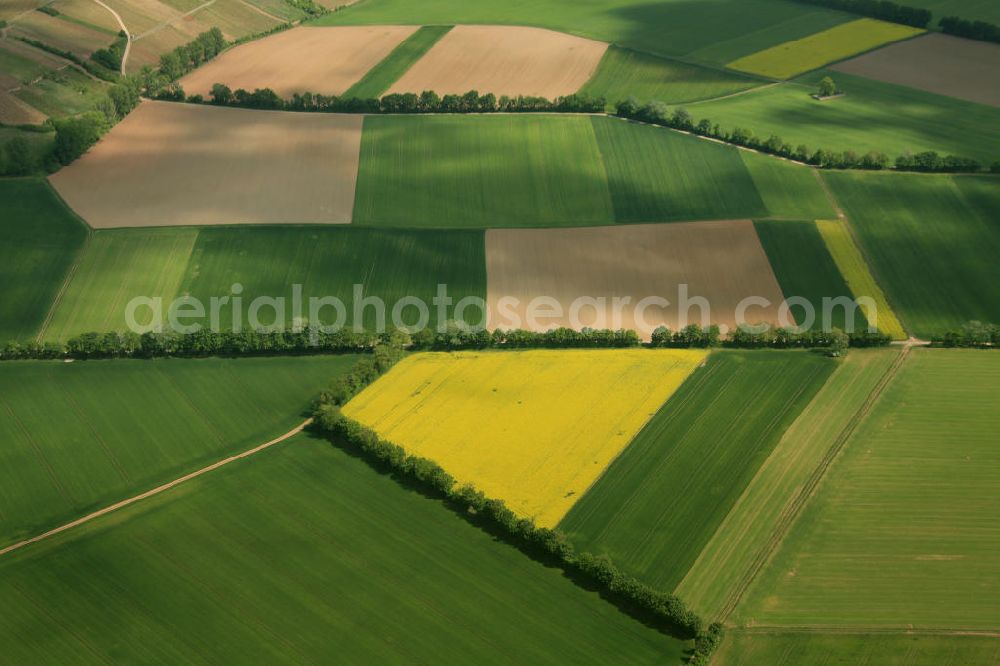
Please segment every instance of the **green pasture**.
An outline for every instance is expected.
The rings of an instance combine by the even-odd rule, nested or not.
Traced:
[[[829,470],[818,491],[783,542],[774,559],[751,586],[734,619],[741,624],[870,629],[996,630],[1000,610],[1000,537],[995,518],[1000,508],[1000,454],[996,436],[1000,423],[995,397],[1000,386],[1000,357],[989,350],[913,350],[890,385]]]
[[[388,56],[376,65],[341,96],[347,98],[373,98],[380,97],[448,32],[452,26],[422,26],[390,52]],[[410,91],[417,93],[424,91]]]
[[[601,598],[454,515],[437,500],[426,499],[323,441],[300,436],[112,515],[0,560],[0,595],[9,602],[0,616],[0,642],[6,659],[19,663],[64,663],[77,661],[335,663],[482,663],[681,664],[686,645],[629,618]]]
[[[835,151],[853,150],[860,155],[873,150],[885,153],[893,159],[907,152],[933,151],[978,159],[987,165],[1000,158],[1000,109],[993,107],[833,71],[822,70],[800,77],[793,82],[766,87],[727,99],[691,104],[687,109],[697,118],[708,118],[729,132],[736,127],[752,130],[760,138],[777,135],[793,146],[805,145],[813,151],[820,148]],[[809,95],[816,91],[819,79],[830,74],[846,96],[818,102]]]
[[[768,155],[750,151],[740,151],[740,156],[747,168],[771,218],[798,220],[835,219],[836,214],[817,177],[815,170]]]
[[[717,352],[682,385],[570,512],[559,525],[582,550],[609,555],[621,567],[656,587],[671,590],[678,585],[789,426],[818,391],[835,368],[833,360],[808,352],[769,351],[765,352]]]
[[[36,336],[87,235],[86,227],[53,192],[45,181],[37,179],[0,179],[0,283],[4,288],[0,306],[0,345],[14,339],[27,340]]]
[[[831,172],[824,175],[854,229],[875,276],[886,293],[893,308],[911,334],[924,338],[939,335],[972,319],[991,322],[1000,321],[1000,236],[997,222],[1000,211],[1000,179],[988,176],[946,176],[914,174],[876,174],[852,172]]]
[[[1000,25],[1000,6],[992,0],[906,0],[909,6],[927,9],[933,12],[932,26],[936,26],[939,19],[943,17],[954,16],[969,20],[979,20]]]
[[[0,479],[0,546],[41,532],[276,437],[302,422],[311,399],[335,377],[355,363],[357,356],[344,356],[233,359],[76,361],[70,364],[56,361],[13,361],[0,364]]]

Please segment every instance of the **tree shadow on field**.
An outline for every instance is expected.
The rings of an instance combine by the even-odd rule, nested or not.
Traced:
[[[494,541],[516,549],[548,569],[558,570],[564,578],[587,591],[598,594],[600,598],[616,607],[622,613],[647,627],[676,640],[687,641],[694,637],[675,626],[666,626],[661,618],[656,618],[621,596],[613,594],[590,578],[568,568],[556,557],[535,545],[514,537],[491,521],[486,520],[414,478],[398,473],[388,465],[369,455],[349,442],[339,439],[333,440],[311,427],[306,429],[311,439],[326,442],[354,459],[360,461],[381,474],[390,477],[403,488],[423,499],[436,501],[455,516],[488,534]],[[694,653],[693,648],[685,648],[682,664]]]

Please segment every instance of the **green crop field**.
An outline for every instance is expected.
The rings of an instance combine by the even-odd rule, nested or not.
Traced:
[[[0,180],[0,284],[4,285],[0,305],[0,344],[13,339],[27,340],[37,333],[76,256],[87,235],[86,227],[58,198],[44,181],[32,179]]]
[[[44,336],[47,340],[64,341],[82,332],[126,331],[126,305],[136,297],[161,298],[165,307],[180,294],[181,283],[198,233],[198,229],[186,228],[153,229],[102,230],[94,232],[80,260],[79,265],[60,300]],[[146,321],[148,311],[144,309],[138,313]]]
[[[737,43],[729,50],[741,55],[804,36],[851,19],[847,14],[774,0],[721,0],[711,3],[671,0],[655,3],[638,0],[596,0],[584,4],[571,0],[428,0],[417,4],[407,0],[370,0],[320,19],[321,25],[374,24],[491,24],[529,25],[553,29],[614,43],[640,51],[669,56],[689,54],[702,60],[723,64],[735,54],[721,49],[722,57],[712,47],[732,41]]]
[[[763,663],[772,666],[799,666],[803,664],[868,664],[882,666],[968,666],[973,664],[994,666],[1000,662],[1000,644],[995,637],[981,636],[857,634],[783,633],[730,631],[711,663],[721,666],[756,666]]]
[[[1000,264],[995,260],[1000,254],[1000,227],[996,224],[1000,207],[1000,180],[990,177],[941,176],[832,172],[824,175],[854,228],[875,275],[908,331],[919,337],[928,338],[958,326],[967,320],[1000,321]]]
[[[974,158],[989,164],[1000,157],[1000,109],[837,72],[822,70],[799,78],[795,82],[762,88],[736,97],[690,105],[688,110],[697,118],[707,117],[727,130],[737,127],[745,128],[764,138],[776,134],[794,146],[803,144],[814,150],[820,148],[837,151],[852,150],[860,154],[873,150],[885,153],[893,158],[908,151],[915,153],[928,150]],[[843,97],[820,102],[809,96],[816,91],[819,79],[829,74],[847,94]]]
[[[353,355],[327,357],[74,362],[25,361],[0,363],[0,441],[4,442],[0,472],[0,546],[8,544],[162,483],[278,436],[304,420],[302,413],[316,393],[357,360]]]
[[[868,326],[861,308],[855,308],[853,326],[849,328],[844,307],[831,308],[827,322],[824,318],[824,300],[844,297],[853,300],[854,296],[834,262],[814,222],[810,221],[795,222],[794,221],[756,221],[755,227],[786,299],[794,297],[806,299],[812,306],[815,318],[810,327],[827,328],[834,326],[843,330],[862,330]],[[792,305],[791,311],[799,325],[805,325],[805,310],[800,306]]]
[[[771,218],[802,220],[829,219],[837,217],[816,176],[815,170],[764,154],[748,151],[740,151],[740,155],[750,174]]]
[[[285,298],[282,322],[291,325],[296,317],[309,318],[309,298],[337,297],[345,303],[345,324],[352,326],[354,285],[359,283],[364,297],[380,297],[386,302],[386,320],[391,324],[392,305],[405,296],[416,296],[430,303],[439,284],[446,284],[451,297],[485,296],[484,236],[480,231],[384,230],[337,227],[250,226],[240,227],[114,230],[96,232],[46,332],[46,339],[63,340],[88,331],[126,330],[126,305],[135,297],[162,298],[164,320],[171,300],[185,294],[199,299],[209,313],[212,298],[232,297],[234,283],[242,286],[241,322],[246,327],[254,298]],[[231,300],[219,308],[218,325],[224,329],[232,329],[234,306]],[[263,304],[256,319],[265,327],[275,322],[275,309]],[[333,307],[324,306],[317,312],[324,323],[333,323],[339,314]],[[297,315],[292,304],[295,284],[302,285],[302,315]],[[376,309],[364,309],[364,323],[370,328],[376,325]],[[149,308],[144,306],[135,313],[138,324],[150,323]],[[403,317],[410,324],[418,317],[414,309],[407,309]],[[430,309],[431,323],[437,322],[436,309]]]
[[[582,549],[610,555],[619,565],[660,589],[672,589],[678,585],[784,432],[813,397],[836,367],[832,359],[804,352],[718,352],[710,356],[706,367],[695,371],[559,524]]]
[[[607,178],[589,118],[542,115],[496,115],[480,116],[366,117],[353,218],[355,224],[406,227],[481,227],[576,226],[614,222]]]
[[[709,618],[721,619],[738,600],[740,594],[756,573],[755,566],[762,562],[784,535],[790,518],[803,506],[812,481],[821,475],[855,417],[898,357],[899,351],[877,350],[852,350],[847,357],[838,361],[836,370],[787,430],[705,547],[676,590],[696,611]]]
[[[591,120],[605,161],[616,220],[621,223],[716,219],[739,219],[766,216],[767,212],[753,181],[736,148],[720,145],[663,128],[641,125],[616,119],[596,117]]]
[[[184,283],[183,291],[203,300],[228,295],[234,282],[243,285],[244,324],[248,321],[250,301],[257,296],[286,297],[285,322],[292,323],[294,316],[291,303],[293,285],[302,284],[304,315],[308,319],[308,298],[333,296],[345,302],[347,325],[355,323],[352,307],[354,284],[361,285],[363,298],[376,297],[385,301],[387,327],[391,329],[392,306],[407,295],[419,298],[430,306],[439,284],[447,285],[449,295],[457,301],[466,296],[486,297],[485,241],[481,231],[388,230],[329,227],[324,228],[246,227],[238,229],[205,229],[199,234]],[[364,325],[370,329],[377,324],[375,308],[364,308]],[[323,323],[332,324],[338,315],[333,308],[325,308],[318,313]],[[230,326],[232,308],[224,308],[220,322],[224,328]],[[412,325],[418,316],[413,308],[408,308],[403,314],[406,323]],[[273,310],[265,308],[260,317],[265,326],[273,321]],[[436,308],[430,308],[431,324],[437,323]]]
[[[7,660],[23,663],[65,663],[69,661],[156,661],[360,663],[438,662],[443,663],[682,663],[684,644],[632,620],[598,597],[442,508],[439,502],[421,497],[325,442],[301,436],[176,489],[6,558],[0,564],[0,595],[9,602],[0,618],[0,645]]]
[[[762,85],[760,81],[720,69],[710,69],[627,49],[612,45],[608,49],[596,72],[580,92],[597,97],[605,97],[611,110],[619,102],[635,97],[641,104],[654,100],[668,103],[677,103],[714,98]]]
[[[996,630],[1000,611],[1000,533],[995,527],[1000,505],[1000,449],[996,446],[1000,415],[996,408],[996,390],[1000,383],[1000,357],[989,351],[961,350],[914,350],[827,474],[818,491],[781,546],[774,559],[751,586],[734,619],[743,624],[856,628]]]
[[[415,63],[450,30],[452,26],[423,26],[400,44],[384,59],[365,74],[363,78],[345,92],[342,97],[372,98],[381,96]],[[418,93],[423,91],[412,91]]]

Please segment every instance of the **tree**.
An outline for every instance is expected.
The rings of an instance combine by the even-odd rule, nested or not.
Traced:
[[[833,328],[830,332],[830,356],[842,356],[846,355],[850,342],[849,336],[842,330],[838,328]]]
[[[108,129],[108,121],[101,112],[90,111],[76,117],[54,120],[56,132],[53,154],[60,163],[64,165],[69,164],[88,150]]]
[[[838,93],[837,88],[835,83],[831,77],[827,76],[819,82],[819,97],[829,97]]]
[[[210,93],[211,103],[217,105],[226,105],[232,103],[233,99],[233,94],[231,89],[224,84],[216,83],[212,87]]]

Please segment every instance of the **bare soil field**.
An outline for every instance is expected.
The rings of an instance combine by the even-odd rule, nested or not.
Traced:
[[[361,138],[362,116],[339,114],[297,114],[145,101],[83,157],[50,177],[50,182],[73,209],[95,228],[278,223],[345,223],[351,220]]]
[[[475,89],[482,93],[491,92],[497,95],[534,95],[552,98],[577,92],[593,75],[608,46],[604,43],[549,30],[527,27],[461,25],[455,27],[390,88],[390,92],[420,92],[431,89],[440,94],[462,93]]]
[[[45,121],[47,116],[5,91],[0,91],[0,123],[12,125],[25,124],[39,124]]]
[[[979,103],[1000,107],[1000,87],[996,83],[997,72],[1000,68],[1000,45],[963,39],[941,34],[929,34],[918,38],[892,45],[835,65],[831,69],[895,84],[903,85]]]
[[[285,98],[296,92],[311,92],[336,95],[344,92],[402,41],[416,30],[416,26],[352,26],[348,27],[298,27],[234,48],[180,80],[186,93],[208,95],[213,84],[222,82],[234,89],[270,88]]]
[[[769,299],[769,307],[751,306],[744,315],[751,322],[776,322],[778,309],[784,297],[751,221],[738,220],[583,228],[490,230],[486,231],[487,293],[491,328],[513,328],[510,314],[520,319],[520,326],[542,331],[561,325],[634,328],[645,338],[662,323],[674,329],[685,323],[702,323],[699,307],[686,308],[681,304],[679,287],[686,283],[688,298],[702,297],[709,302],[711,323],[732,327],[736,322],[737,303],[749,295]],[[530,301],[539,297],[552,297],[562,307],[562,315],[531,320],[527,317]],[[579,322],[571,322],[572,301],[582,297],[605,300],[597,309],[580,301]],[[652,303],[643,311],[636,307],[642,299],[652,296],[662,297],[671,303],[666,307]],[[614,321],[613,297],[631,298],[621,310],[621,321]],[[512,296],[517,303],[501,301]],[[686,311],[689,321],[680,321]],[[599,307],[603,320],[596,314]]]

